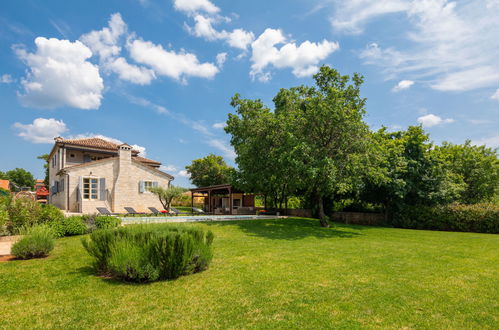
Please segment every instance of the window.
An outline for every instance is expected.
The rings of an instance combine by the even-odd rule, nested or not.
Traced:
[[[52,168],[55,168],[56,166],[57,159],[57,155],[55,153],[52,159]]]
[[[70,157],[73,158],[75,157],[75,154],[70,154]]]
[[[233,202],[233,208],[237,208],[241,206],[241,199],[234,199]]]
[[[152,181],[144,181],[144,188],[145,192],[148,192],[150,188],[152,188],[154,185]]]
[[[95,200],[93,199],[98,199],[98,181],[100,181],[96,178],[83,178],[83,198],[86,199]]]
[[[93,156],[91,156],[91,160],[94,161],[103,159],[103,157]]]

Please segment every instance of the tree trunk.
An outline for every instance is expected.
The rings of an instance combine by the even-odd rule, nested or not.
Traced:
[[[323,198],[321,194],[318,194],[317,200],[319,217],[321,226],[324,227],[328,227],[330,226],[327,220],[327,218],[324,212],[324,207]]]
[[[264,208],[266,212],[268,210],[267,205],[267,196],[265,193],[264,198]]]

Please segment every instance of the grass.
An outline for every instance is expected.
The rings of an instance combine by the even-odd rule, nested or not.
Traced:
[[[231,328],[320,328],[331,327],[354,328],[376,327],[385,328],[496,328],[499,303],[499,235],[422,231],[374,227],[338,225],[328,229],[320,228],[316,219],[289,219],[284,220],[262,220],[197,224],[211,229],[215,234],[213,262],[207,271],[175,280],[142,285],[122,283],[94,276],[90,267],[91,259],[84,250],[78,237],[60,238],[50,257],[43,259],[0,263],[0,328],[45,328],[49,327],[94,328],[110,327]]]

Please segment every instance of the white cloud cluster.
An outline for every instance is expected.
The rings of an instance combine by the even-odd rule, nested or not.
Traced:
[[[211,14],[219,13],[220,9],[208,0],[173,0],[174,6],[177,10],[190,14],[202,11]]]
[[[225,123],[227,122],[218,122],[216,123],[215,123],[211,126],[216,129],[221,129],[225,128],[227,124]]]
[[[401,80],[403,81],[399,81],[399,82],[397,85],[393,87],[392,91],[397,92],[402,90],[409,89],[414,83],[414,81],[408,80]]]
[[[93,53],[98,55],[100,59],[100,65],[104,70],[118,74],[119,78],[123,80],[142,85],[149,84],[155,78],[155,74],[153,70],[128,63],[124,57],[119,56],[121,52],[120,39],[126,34],[127,26],[118,12],[110,16],[108,23],[109,26],[95,32],[95,30],[81,36],[80,40],[84,43],[91,49]]]
[[[406,49],[396,48],[392,46],[381,47],[377,44],[371,44],[361,55],[365,62],[378,65],[383,68],[388,78],[395,78],[401,75],[409,75],[427,83],[434,89],[444,91],[464,91],[497,85],[499,81],[499,64],[495,55],[499,52],[499,22],[496,18],[499,14],[499,6],[496,1],[484,1],[478,0],[455,2],[444,0],[381,0],[377,1],[361,0],[335,1],[335,12],[331,20],[332,25],[336,30],[353,33],[362,33],[369,22],[389,14],[396,14],[406,18]]]
[[[213,78],[220,70],[212,63],[200,63],[195,54],[185,52],[185,51],[178,52],[166,50],[160,45],[157,45],[149,41],[145,41],[138,39],[129,42],[127,46],[131,56],[136,62],[150,66],[157,74],[167,76],[185,82],[185,78],[188,76],[207,78]]]
[[[19,96],[22,102],[26,105],[38,108],[53,108],[67,106],[82,109],[95,109],[100,106],[104,85],[97,66],[87,61],[92,55],[91,50],[79,41],[71,42],[67,40],[60,40],[55,38],[47,39],[43,37],[38,37],[34,40],[37,47],[36,53],[29,53],[23,48],[16,48],[16,55],[29,66],[29,71],[26,77],[21,82],[24,90]]]
[[[48,119],[42,118],[37,118],[30,124],[22,124],[17,122],[12,126],[19,131],[17,135],[28,141],[39,144],[42,143],[53,143],[55,137],[59,136],[68,131],[65,123],[61,120],[57,120],[52,118]]]
[[[14,80],[11,75],[7,74],[4,74],[0,76],[0,83],[3,83],[8,84],[14,82]]]
[[[271,73],[264,70],[271,65],[277,68],[291,68],[294,75],[298,77],[304,77],[309,76],[317,72],[319,62],[327,58],[330,54],[339,49],[339,43],[324,40],[319,43],[305,41],[298,46],[293,42],[289,42],[283,34],[281,30],[267,28],[252,44],[252,55],[251,59],[252,63],[250,74],[253,78],[257,77],[261,81],[266,81],[270,79]],[[284,44],[278,49],[276,45]]]
[[[417,118],[417,122],[421,124],[425,127],[430,127],[447,123],[451,123],[455,121],[454,119],[449,118],[445,119],[433,114],[429,114]]]
[[[214,28],[213,25],[222,21],[226,21],[229,19],[217,17],[209,17],[198,14],[193,17],[195,22],[194,26],[185,25],[187,31],[193,35],[199,37],[204,38],[209,41],[223,40],[232,47],[245,51],[254,39],[255,38],[253,33],[239,28],[230,31],[223,30],[219,31]]]
[[[479,139],[472,141],[473,143],[474,144],[478,146],[485,145],[490,148],[499,148],[499,135],[494,135],[496,136],[491,136],[480,139]]]
[[[499,89],[497,89],[491,96],[490,98],[494,100],[498,100],[499,102]]]

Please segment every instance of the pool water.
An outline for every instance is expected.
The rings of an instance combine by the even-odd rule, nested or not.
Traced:
[[[155,223],[163,223],[186,222],[192,222],[215,221],[225,221],[248,220],[273,219],[279,218],[279,216],[267,215],[201,215],[197,216],[161,216],[139,217],[120,217],[123,224]]]

